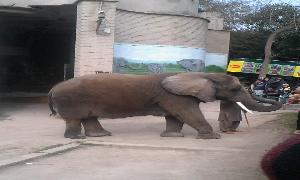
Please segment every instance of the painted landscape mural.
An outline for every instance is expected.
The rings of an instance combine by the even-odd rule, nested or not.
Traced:
[[[224,73],[226,72],[228,60],[228,56],[227,54],[215,53],[208,53],[207,51],[205,58],[205,72]]]
[[[187,72],[191,71],[196,72],[200,72],[205,71],[205,50],[200,48],[183,47],[179,46],[155,45],[128,44],[123,43],[117,43],[114,47],[114,72],[132,74],[148,74],[152,73],[173,72]]]

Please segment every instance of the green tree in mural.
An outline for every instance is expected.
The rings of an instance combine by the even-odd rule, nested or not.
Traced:
[[[219,66],[215,65],[210,65],[206,67],[205,68],[205,72],[210,72],[223,73],[227,71],[223,68]]]

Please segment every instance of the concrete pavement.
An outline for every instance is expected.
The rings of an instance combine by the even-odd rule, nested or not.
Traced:
[[[248,116],[251,125],[249,129],[244,120],[239,129],[242,131],[235,134],[222,134],[222,139],[216,140],[205,140],[195,139],[196,133],[191,127],[184,126],[183,132],[186,136],[182,138],[163,138],[159,136],[165,125],[163,118],[150,116],[108,120],[101,120],[104,127],[111,132],[113,136],[107,137],[88,138],[80,141],[63,138],[64,124],[62,119],[49,117],[49,111],[46,103],[11,103],[0,103],[0,165],[15,161],[8,167],[0,169],[0,179],[113,179],[219,179],[264,179],[258,164],[261,157],[267,149],[288,136],[288,131],[271,121],[279,114],[286,111],[278,111],[271,113],[257,113]],[[214,129],[218,132],[218,125],[217,120],[219,108],[218,102],[201,104],[201,108],[209,122],[213,125]]]

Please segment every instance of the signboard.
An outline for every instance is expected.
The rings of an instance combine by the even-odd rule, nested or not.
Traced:
[[[283,65],[282,72],[281,74],[284,76],[294,76],[294,73],[297,66],[287,65]]]
[[[272,62],[268,67],[268,74],[270,75],[274,75],[289,76],[300,77],[300,66],[297,66],[295,63],[291,62],[282,62],[275,60],[277,61]],[[258,74],[260,69],[262,65],[262,61],[258,61],[242,60],[230,60],[230,62],[227,69],[228,72],[235,72],[250,73],[254,73]]]
[[[300,66],[295,66],[295,69],[293,75],[295,77],[300,77]]]
[[[245,62],[243,67],[242,70],[243,73],[255,73],[255,66],[256,68],[255,64],[257,63],[251,62]]]
[[[244,64],[246,62],[244,61],[230,61],[230,62],[227,69],[228,72],[241,72]]]
[[[269,64],[268,69],[269,69],[268,74],[273,75],[283,75],[281,74],[282,66],[283,65],[277,64]]]

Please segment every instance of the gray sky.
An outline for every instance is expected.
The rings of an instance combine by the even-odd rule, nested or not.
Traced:
[[[300,0],[262,0],[267,3],[271,1],[271,2],[276,3],[286,3],[297,6],[300,6]]]
[[[300,6],[300,0],[256,0],[254,1],[259,1],[265,3],[285,3],[290,4],[296,6]],[[229,0],[220,0],[223,1],[231,1]]]

